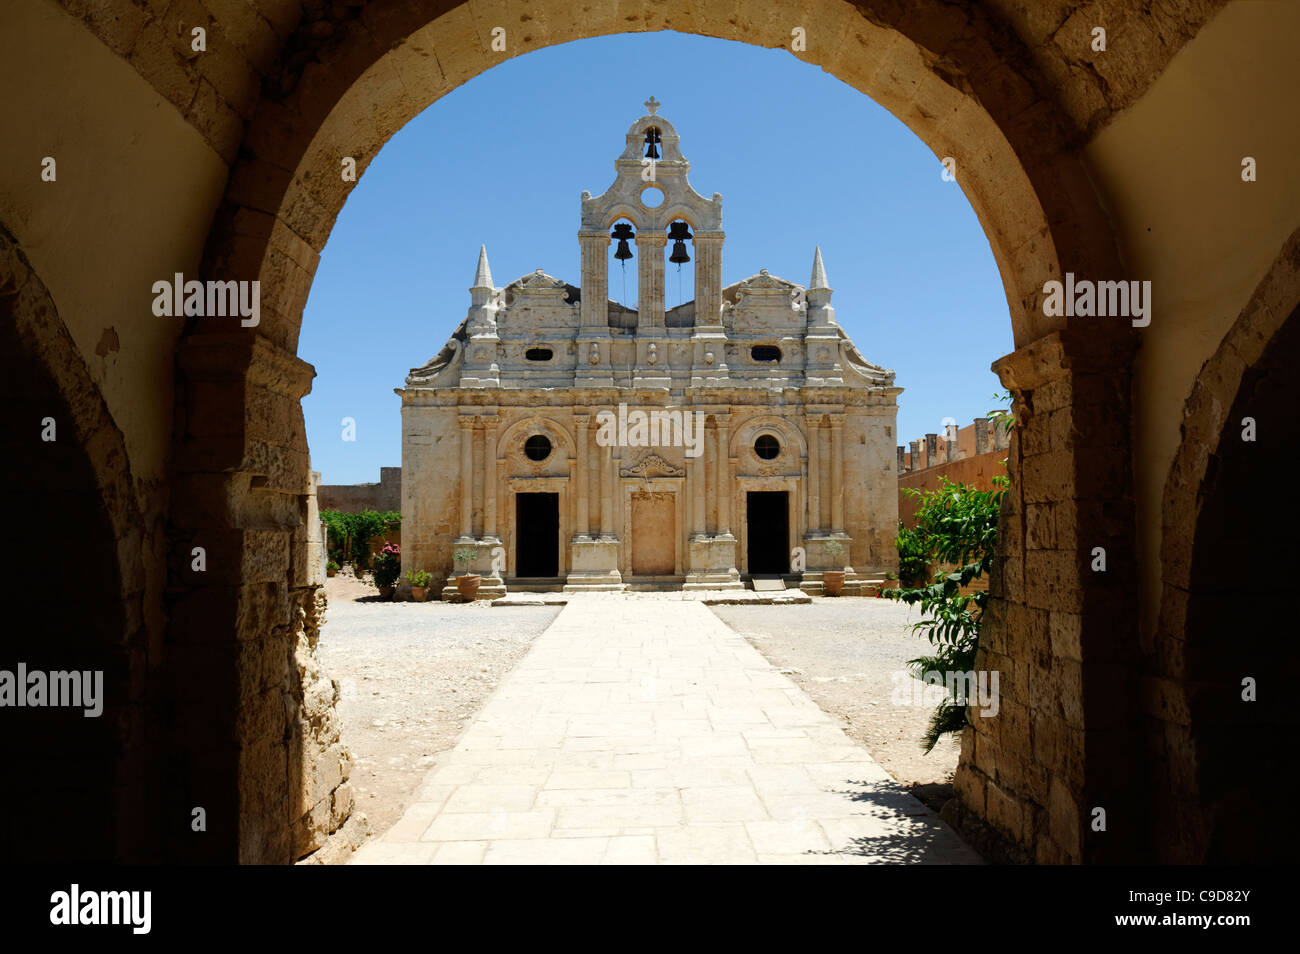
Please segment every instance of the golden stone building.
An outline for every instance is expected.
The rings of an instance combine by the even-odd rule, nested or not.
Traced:
[[[819,249],[807,288],[764,271],[723,288],[721,196],[706,199],[691,189],[677,134],[650,99],[647,114],[630,126],[612,185],[601,196],[581,195],[581,288],[537,271],[496,289],[482,248],[466,317],[436,357],[410,373],[402,390],[403,569],[427,569],[445,581],[454,573],[453,553],[472,547],[484,597],[511,589],[741,588],[752,575],[784,575],[809,592],[821,592],[823,570],[844,570],[850,594],[896,566],[895,373],[867,362],[837,324]],[[664,297],[665,252],[671,240],[675,262],[693,245],[695,299],[666,311]],[[611,226],[620,259],[636,258],[639,306],[632,312],[607,296]]]

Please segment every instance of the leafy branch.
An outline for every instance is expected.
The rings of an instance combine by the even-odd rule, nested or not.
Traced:
[[[983,491],[942,478],[938,489],[928,491],[904,490],[919,502],[915,529],[899,536],[900,557],[914,567],[918,561],[957,568],[936,573],[929,584],[885,591],[886,596],[920,608],[924,617],[910,628],[926,635],[935,653],[908,661],[913,676],[921,679],[928,671],[963,672],[973,670],[982,617],[990,595],[986,589],[963,596],[961,589],[990,573],[995,555],[1000,507],[1010,481],[1006,476],[993,477],[994,490]],[[950,695],[937,707],[922,741],[925,752],[931,751],[943,734],[960,731],[967,723],[965,703]]]

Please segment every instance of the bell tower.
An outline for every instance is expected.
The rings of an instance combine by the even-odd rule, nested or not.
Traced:
[[[689,163],[681,154],[679,136],[671,123],[656,113],[660,105],[652,96],[645,104],[647,113],[628,128],[624,152],[615,160],[616,181],[597,198],[584,190],[581,202],[581,325],[577,341],[581,358],[574,384],[581,386],[612,385],[608,304],[608,253],[613,225],[623,219],[631,223],[631,239],[624,230],[614,237],[631,242],[638,280],[635,387],[668,389],[670,382],[665,324],[664,251],[670,237],[674,243],[674,261],[683,261],[688,240],[695,248],[695,327],[693,379],[725,377],[721,299],[722,199],[717,192],[709,200],[695,192],[688,181]]]

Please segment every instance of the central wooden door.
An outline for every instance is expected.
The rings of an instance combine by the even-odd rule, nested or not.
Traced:
[[[654,576],[673,575],[676,570],[675,542],[676,538],[675,502],[673,493],[632,493],[631,499],[632,572],[633,576]]]

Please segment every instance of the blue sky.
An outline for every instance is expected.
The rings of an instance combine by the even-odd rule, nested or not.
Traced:
[[[581,191],[599,194],[611,183],[626,132],[652,94],[677,130],[696,192],[723,195],[723,284],[756,274],[760,268],[806,285],[816,244],[821,246],[839,322],[868,360],[897,371],[899,444],[940,429],[946,416],[964,425],[993,406],[990,396],[1001,387],[988,365],[1013,349],[1006,298],[986,236],[957,183],[942,181],[940,161],[906,126],[861,93],[787,52],[674,33],[654,33],[581,40],[507,60],[433,104],[390,139],[355,186],[323,252],[304,315],[299,354],[318,370],[312,392],[303,402],[313,466],[328,484],[378,481],[379,466],[401,464],[400,399],[393,392],[409,371],[438,352],[466,312],[479,245],[486,244],[496,287],[538,268],[576,285],[579,281],[577,232]],[[667,305],[677,305],[677,276],[668,265]],[[356,441],[342,440],[344,417],[356,419]],[[610,277],[610,297],[623,297],[617,265]],[[689,299],[692,277],[687,265],[682,280]]]

